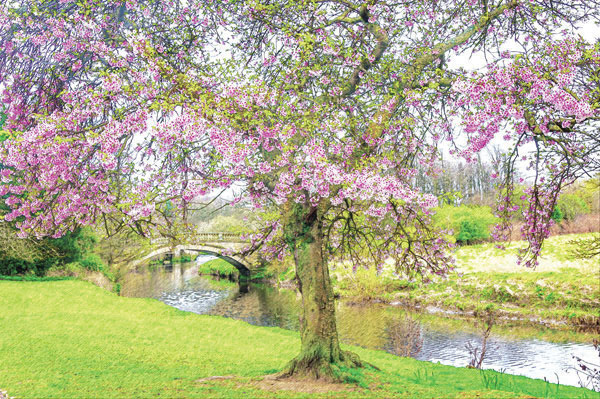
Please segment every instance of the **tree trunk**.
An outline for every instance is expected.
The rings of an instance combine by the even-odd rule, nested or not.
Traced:
[[[323,224],[321,207],[310,207],[294,204],[286,214],[286,237],[293,253],[295,262],[297,280],[302,297],[303,315],[301,322],[301,353],[289,363],[280,375],[284,377],[297,377],[335,381],[340,379],[340,373],[336,371],[339,366],[350,367],[358,367],[362,366],[358,356],[350,352],[345,352],[340,349],[335,316],[335,305],[326,257],[323,253]]]

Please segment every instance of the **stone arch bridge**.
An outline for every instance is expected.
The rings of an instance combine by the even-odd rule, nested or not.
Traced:
[[[135,267],[158,256],[171,254],[175,256],[180,256],[187,253],[196,253],[200,252],[215,256],[228,262],[238,269],[241,275],[245,276],[249,276],[252,268],[255,268],[258,260],[256,255],[250,256],[242,256],[239,253],[248,241],[242,239],[241,234],[224,232],[211,232],[209,233],[199,233],[190,242],[177,244],[172,242],[166,238],[151,239],[151,243],[154,248],[149,254],[131,263],[132,267]]]

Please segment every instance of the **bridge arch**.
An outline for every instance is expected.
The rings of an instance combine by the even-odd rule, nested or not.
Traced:
[[[239,274],[246,277],[250,276],[251,271],[246,265],[238,260],[231,256],[223,255],[213,250],[203,249],[185,249],[184,251],[205,253],[206,254],[214,256],[227,262],[234,266],[241,273]]]
[[[240,273],[240,275],[247,277],[250,275],[251,271],[248,265],[252,263],[250,260],[238,255],[226,255],[222,252],[229,252],[231,249],[236,250],[238,245],[240,244],[234,243],[228,246],[233,248],[225,248],[219,245],[201,244],[185,244],[174,246],[166,246],[155,250],[143,257],[132,262],[130,266],[135,267],[153,258],[170,253],[178,256],[185,252],[200,252],[208,254],[224,260],[234,266]]]

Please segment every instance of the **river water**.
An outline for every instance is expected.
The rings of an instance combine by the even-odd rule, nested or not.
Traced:
[[[218,315],[242,320],[254,325],[278,327],[295,330],[299,329],[300,297],[295,291],[258,284],[242,285],[225,280],[217,281],[211,278],[198,276],[198,264],[213,258],[206,256],[196,262],[150,268],[130,273],[123,279],[121,295],[135,297],[153,297],[181,310],[202,314]],[[474,348],[481,345],[481,332],[472,320],[456,320],[410,312],[401,308],[379,304],[351,305],[338,302],[336,311],[339,335],[342,342],[369,348],[382,350],[401,355],[409,355],[417,359],[462,367],[467,365],[471,357],[466,346],[470,343]],[[597,363],[598,355],[592,345],[579,343],[556,343],[530,337],[553,333],[539,326],[533,334],[529,325],[528,332],[524,338],[518,327],[513,327],[507,335],[505,327],[502,334],[492,334],[488,342],[488,349],[483,364],[484,368],[556,382],[565,385],[579,386],[579,377],[571,367],[576,366],[573,355]]]

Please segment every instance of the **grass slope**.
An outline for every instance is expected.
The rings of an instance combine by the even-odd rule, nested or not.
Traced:
[[[205,262],[200,265],[198,271],[199,275],[210,275],[222,277],[227,278],[239,278],[239,272],[236,267],[224,260],[219,258],[215,258],[217,259],[212,259]]]
[[[350,391],[315,394],[290,391],[265,391],[257,387],[262,375],[275,372],[297,353],[299,346],[298,333],[275,328],[255,327],[240,321],[179,311],[155,300],[120,297],[82,281],[68,280],[48,282],[26,282],[0,281],[0,388],[19,398],[162,397],[356,397],[443,398],[447,397],[472,398],[558,397],[599,398],[596,393],[579,388],[560,386],[526,378],[445,366],[398,357],[382,352],[353,348],[362,358],[379,366],[382,372],[365,370],[349,372]],[[197,380],[209,377],[229,375],[236,377],[224,380],[217,379]]]

